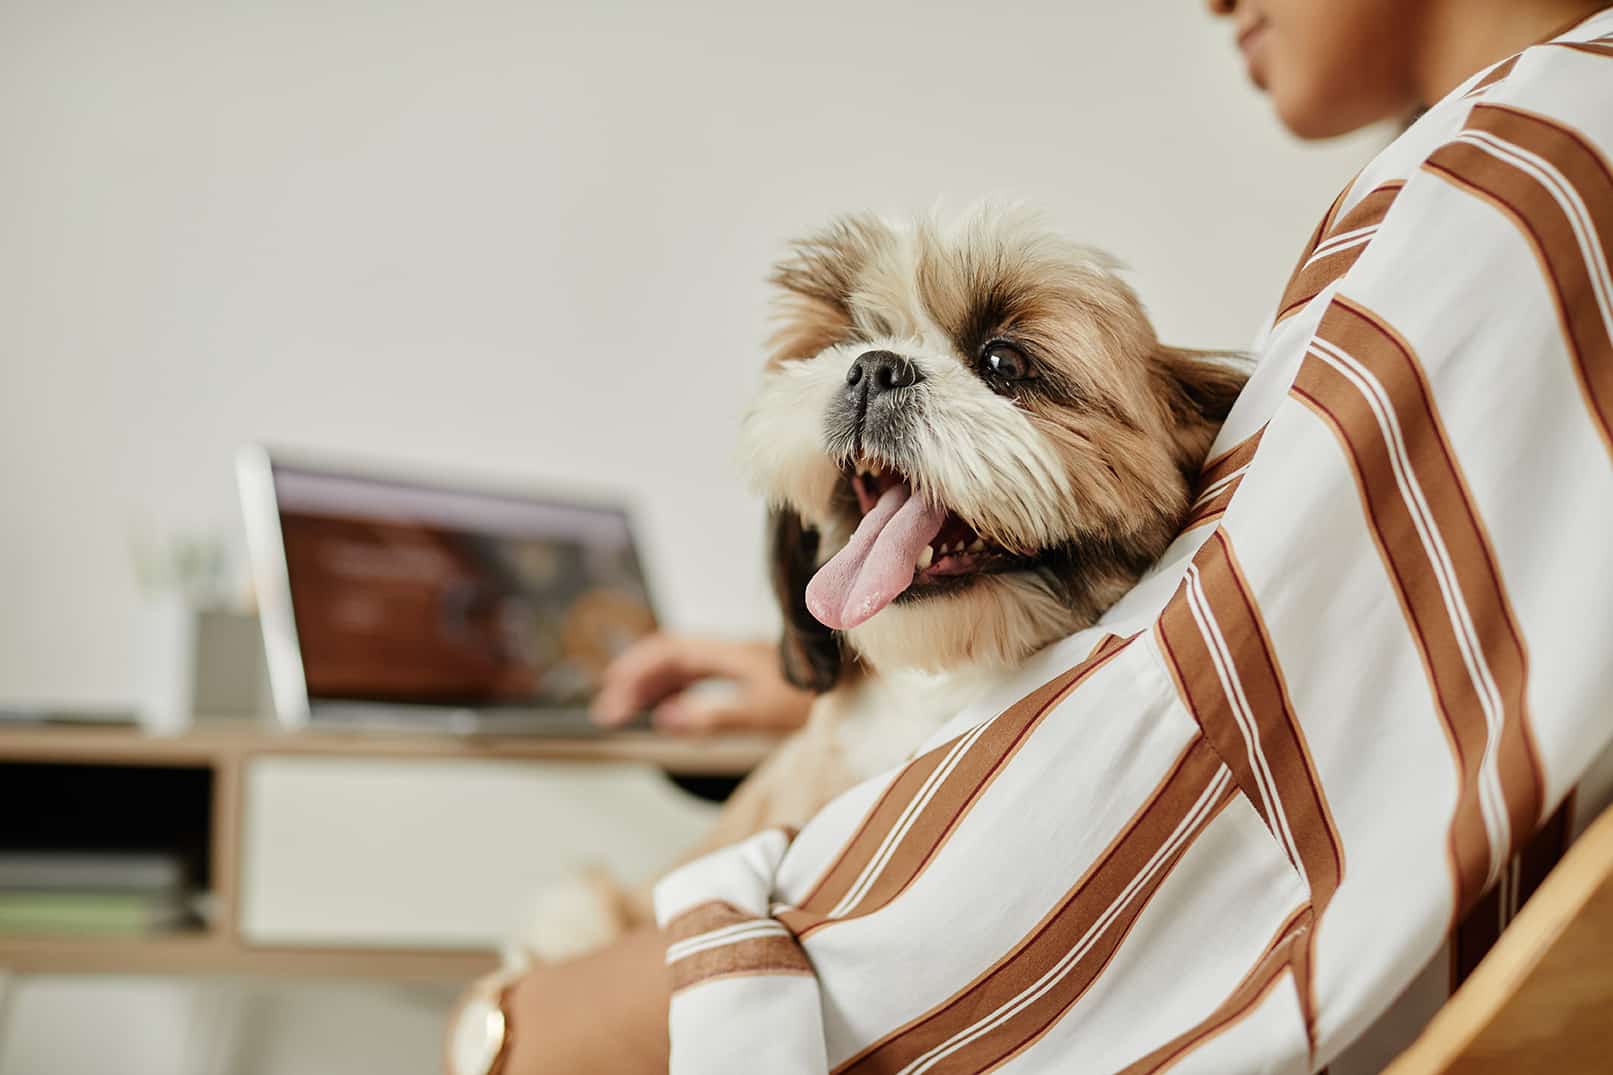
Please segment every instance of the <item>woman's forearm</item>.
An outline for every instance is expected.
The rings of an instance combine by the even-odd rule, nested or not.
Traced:
[[[516,983],[507,998],[510,1043],[504,1075],[550,1075],[567,1072],[659,1073],[668,1070],[667,1014],[670,991],[664,960],[665,947],[659,931],[652,926],[630,932],[605,949],[566,963],[535,967]]]

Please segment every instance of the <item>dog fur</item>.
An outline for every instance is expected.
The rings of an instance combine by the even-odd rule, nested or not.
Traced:
[[[1106,255],[1054,235],[1023,210],[982,208],[949,222],[932,217],[899,224],[868,216],[845,217],[795,245],[770,278],[778,290],[778,332],[740,438],[751,478],[769,502],[773,581],[785,624],[780,656],[787,679],[821,694],[808,722],[738,789],[693,857],[773,825],[798,825],[850,785],[900,761],[991,683],[1038,649],[1091,623],[1160,556],[1178,531],[1198,469],[1246,374],[1232,357],[1161,345],[1139,301]],[[926,548],[908,590],[849,630],[827,627],[808,606],[809,580],[851,539],[877,489],[900,483],[909,495],[948,513],[938,536],[961,534],[956,550]],[[576,885],[541,904],[525,946],[544,959],[568,956],[649,917],[647,892],[618,892],[596,875],[585,881],[592,897],[579,901]],[[873,388],[855,367],[897,362],[903,383]],[[598,913],[590,922],[576,910],[581,901]]]

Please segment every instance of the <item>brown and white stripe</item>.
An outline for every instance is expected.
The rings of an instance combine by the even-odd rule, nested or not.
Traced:
[[[1296,278],[1334,226],[1343,206],[1360,175],[1356,175],[1337,194],[1307,241],[1298,260],[1288,279],[1285,292],[1292,287]]]
[[[1275,320],[1279,323],[1309,304],[1319,294],[1344,276],[1362,255],[1384,221],[1404,184],[1404,180],[1394,180],[1377,186],[1346,212],[1326,233],[1295,270],[1278,308]]]
[[[1371,533],[1425,667],[1434,704],[1449,735],[1461,783],[1450,835],[1458,913],[1470,906],[1498,875],[1514,848],[1532,832],[1541,812],[1541,778],[1526,718],[1527,656],[1490,545],[1438,416],[1425,376],[1409,346],[1365,308],[1336,297],[1325,314],[1291,391],[1333,430],[1351,466]]]
[[[1553,294],[1584,398],[1607,448],[1613,453],[1613,258],[1608,251],[1613,239],[1613,170],[1581,134],[1545,116],[1494,104],[1475,106],[1463,131],[1450,143],[1433,153],[1423,167],[1492,205],[1512,219],[1532,247]]]
[[[1516,66],[1522,53],[1510,57],[1493,67],[1462,96],[1467,99],[1483,96],[1490,89],[1507,78]]]
[[[1303,870],[1324,907],[1343,874],[1343,852],[1265,625],[1224,531],[1216,531],[1193,560],[1178,592],[1157,621],[1156,632],[1183,703],[1227,763],[1263,820],[1280,841],[1291,861]]]
[[[1189,513],[1183,524],[1183,529],[1190,529],[1221,518],[1246,474],[1264,432],[1264,425],[1247,438],[1208,461],[1201,472]]]
[[[1224,531],[1217,530],[1193,560],[1177,593],[1157,622],[1156,634],[1183,703],[1220,754],[1261,817],[1306,879],[1316,916],[1324,914],[1344,875],[1344,848],[1255,596]],[[1309,1036],[1312,1032],[1314,1002],[1307,989],[1300,994]]]
[[[1520,851],[1512,857],[1497,883],[1474,906],[1451,932],[1450,990],[1454,992],[1483,959],[1503,931],[1565,853],[1569,843],[1574,800],[1570,794]]]
[[[669,922],[664,930],[668,942],[665,961],[672,974],[674,993],[698,984],[725,977],[776,974],[811,975],[811,966],[801,948],[783,925],[772,918],[758,918],[721,901],[711,901],[690,909]]]
[[[1045,717],[1078,686],[1122,651],[1127,641],[1105,635],[1087,659],[1047,683],[999,715],[912,760],[882,794],[845,847],[797,906],[778,909],[777,916],[801,939],[830,924],[874,913],[906,890],[932,860],[966,814]]]
[[[1297,991],[1303,996],[1310,992],[1308,979],[1309,955],[1313,944],[1315,913],[1308,902],[1285,919],[1259,957],[1220,1004],[1200,1021],[1123,1069],[1120,1075],[1149,1075],[1169,1068],[1253,1011],[1285,974],[1294,974]]]
[[[1613,40],[1605,39],[1599,39],[1594,41],[1582,42],[1565,42],[1561,46],[1571,49],[1603,57],[1613,57]]]
[[[1213,749],[1202,737],[1193,739],[1164,778],[1092,866],[1018,945],[949,999],[859,1052],[834,1070],[841,1073],[897,1072],[909,1075],[935,1070],[980,1072],[989,1070],[1036,1041],[1093,985],[1175,863],[1235,795],[1233,781]]]
[[[1581,41],[1566,41],[1550,42],[1556,47],[1564,48],[1604,57],[1613,57],[1613,35],[1605,35]]]

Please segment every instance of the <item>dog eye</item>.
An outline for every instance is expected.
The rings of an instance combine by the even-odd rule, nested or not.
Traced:
[[[982,361],[984,368],[997,378],[1006,381],[1018,381],[1028,379],[1034,375],[1030,361],[1020,349],[1004,341],[993,341],[985,346],[982,352]]]

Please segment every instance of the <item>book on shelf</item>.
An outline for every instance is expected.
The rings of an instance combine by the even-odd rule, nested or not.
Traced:
[[[0,891],[0,934],[38,936],[60,936],[135,937],[177,929],[187,924],[189,917],[186,901],[176,895],[171,896],[132,892],[65,891]]]
[[[185,857],[172,853],[138,851],[0,850],[0,936],[136,937],[197,925],[197,894],[190,888]]]
[[[0,891],[39,891],[62,890],[145,892],[178,892],[185,886],[186,872],[181,856],[154,852],[12,851],[0,851]]]

